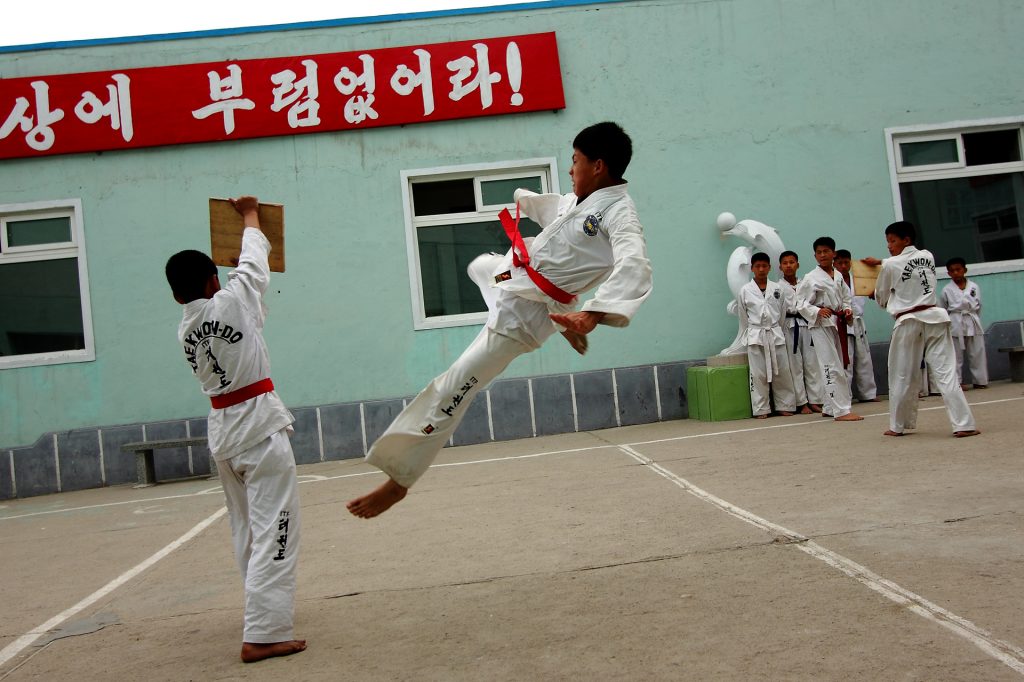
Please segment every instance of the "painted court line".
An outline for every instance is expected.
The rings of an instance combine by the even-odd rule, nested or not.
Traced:
[[[7,662],[48,632],[72,616],[91,605],[141,573],[196,536],[227,513],[226,507],[222,507],[214,513],[196,525],[183,535],[128,571],[122,574],[76,604],[20,637],[0,651],[0,666]]]
[[[948,629],[1020,674],[1024,675],[1024,650],[1010,643],[998,639],[988,632],[969,621],[882,577],[863,566],[841,555],[823,547],[802,535],[738,507],[694,485],[687,480],[673,473],[627,445],[620,445],[618,449],[687,492],[758,528],[785,538],[796,548],[829,565],[916,614]]]

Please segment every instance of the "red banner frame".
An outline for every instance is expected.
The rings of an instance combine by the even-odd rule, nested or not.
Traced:
[[[555,33],[548,33],[327,54],[218,62],[0,80],[0,159],[29,157],[346,130],[565,108]]]

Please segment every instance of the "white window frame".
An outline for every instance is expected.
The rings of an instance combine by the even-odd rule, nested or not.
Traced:
[[[1024,172],[1024,149],[1022,149],[1021,161],[977,166],[967,166],[963,141],[963,134],[1024,128],[1024,116],[1010,117],[886,128],[884,132],[890,173],[894,214],[899,221],[904,218],[900,189],[901,183],[918,181],[957,178],[1019,172]],[[944,139],[956,139],[958,148],[958,162],[949,164],[936,164],[924,166],[903,166],[899,145],[903,143],[934,141]],[[1024,259],[969,263],[971,275],[1024,271]],[[1018,138],[1019,144],[1024,145],[1024,130]],[[939,278],[947,276],[937,271]]]
[[[514,210],[515,204],[482,206],[481,178],[485,181],[508,179],[530,175],[540,175],[543,192],[559,193],[557,163],[554,157],[528,159],[406,170],[401,171],[402,194],[406,230],[407,252],[414,330],[423,330],[483,324],[487,318],[487,312],[427,317],[424,307],[417,228],[438,225],[448,225],[454,222],[468,223],[493,221],[502,208]],[[474,178],[475,211],[428,216],[415,216],[412,199],[412,185],[417,182],[434,182]]]
[[[0,205],[0,238],[3,248],[0,252],[0,266],[7,264],[71,258],[77,258],[80,299],[85,349],[8,356],[0,356],[0,370],[15,368],[94,361],[95,353],[88,274],[84,236],[81,199],[76,198]],[[67,217],[70,223],[71,241],[19,247],[7,247],[7,223],[19,219],[37,219]]]

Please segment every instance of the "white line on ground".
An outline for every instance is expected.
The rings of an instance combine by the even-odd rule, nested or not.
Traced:
[[[1010,643],[997,639],[993,635],[969,621],[878,575],[861,565],[816,543],[802,535],[738,507],[694,485],[687,480],[675,474],[627,445],[621,445],[617,448],[659,475],[675,484],[685,491],[756,527],[791,541],[791,545],[813,557],[818,559],[918,615],[945,627],[976,646],[1020,674],[1024,674],[1024,650]]]
[[[196,525],[183,535],[128,571],[119,576],[66,610],[18,638],[0,651],[0,665],[3,665],[52,629],[72,616],[105,596],[141,573],[196,536],[226,513],[226,507],[222,507],[214,513]]]

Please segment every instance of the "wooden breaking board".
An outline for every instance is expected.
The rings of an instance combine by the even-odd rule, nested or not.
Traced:
[[[227,199],[209,198],[210,227],[212,259],[217,266],[237,267],[241,248],[242,235],[244,228],[242,216],[238,213]],[[269,259],[270,270],[274,272],[285,272],[284,231],[284,204],[259,203],[259,205],[259,219],[261,228],[271,244]]]
[[[874,294],[876,282],[881,266],[870,266],[857,259],[851,260],[851,272],[854,278],[854,295],[861,296],[869,296]]]

